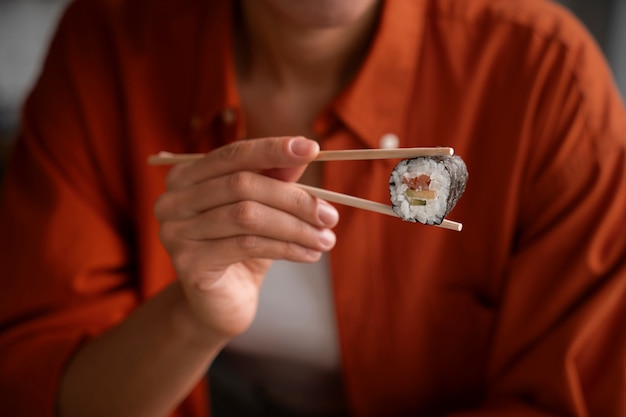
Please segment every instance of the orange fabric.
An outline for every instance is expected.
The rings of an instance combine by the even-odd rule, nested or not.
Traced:
[[[338,242],[331,255],[345,385],[354,416],[441,415],[455,412],[464,417],[569,415],[578,416],[626,416],[626,115],[604,60],[586,32],[562,9],[538,0],[387,0],[376,39],[361,71],[350,86],[320,116],[316,124],[324,149],[377,147],[383,134],[396,133],[402,146],[452,146],[466,161],[470,174],[467,191],[450,216],[465,226],[457,233],[341,206]],[[238,104],[230,52],[230,1],[78,0],[66,12],[37,85],[25,105],[22,134],[7,174],[0,211],[0,396],[3,414],[14,416],[53,416],[55,392],[62,367],[78,344],[122,320],[126,314],[173,279],[174,272],[158,240],[152,205],[162,191],[166,169],[146,166],[146,157],[159,151],[200,152],[245,137],[244,119]],[[395,161],[326,162],[323,187],[383,202],[388,200],[387,180]],[[179,416],[198,417],[207,413],[201,386],[177,412]],[[227,108],[235,112],[234,123],[222,115]]]

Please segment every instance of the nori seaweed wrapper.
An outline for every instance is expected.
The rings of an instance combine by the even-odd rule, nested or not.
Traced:
[[[391,197],[392,197],[392,208],[395,213],[405,221],[416,222],[418,221],[425,224],[440,224],[447,215],[455,206],[460,199],[465,190],[468,178],[468,173],[466,165],[462,158],[456,154],[449,156],[418,157],[408,160],[404,160],[397,164],[393,171],[389,181]],[[404,166],[408,166],[410,162],[419,159],[427,159],[436,163],[438,171],[442,167],[449,174],[450,182],[447,198],[445,202],[445,208],[444,212],[438,212],[432,216],[428,216],[427,220],[420,220],[417,215],[408,217],[402,213],[402,209],[394,201],[394,190],[398,184],[395,183],[394,177],[399,168]]]

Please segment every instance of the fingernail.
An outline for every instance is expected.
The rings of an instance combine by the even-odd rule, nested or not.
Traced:
[[[335,234],[329,229],[325,229],[320,232],[319,237],[320,242],[325,249],[329,249],[333,247],[335,243],[336,239]]]
[[[319,200],[319,202],[317,210],[317,214],[319,219],[322,223],[327,226],[335,226],[339,219],[339,215],[336,209],[331,205],[323,200]]]
[[[291,140],[290,145],[290,149],[294,155],[301,156],[308,156],[318,151],[319,146],[316,142],[300,137],[296,137]]]

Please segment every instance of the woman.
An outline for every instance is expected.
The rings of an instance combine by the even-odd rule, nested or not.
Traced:
[[[226,408],[257,405],[269,415],[624,415],[626,338],[620,323],[626,311],[625,113],[605,62],[586,32],[563,10],[541,1],[439,0],[358,0],[129,1],[106,0],[71,4],[59,28],[41,77],[25,106],[23,130],[5,186],[0,219],[3,273],[0,305],[2,400],[9,415],[71,415],[206,415],[205,374],[221,350],[228,355],[210,388]],[[292,183],[298,181],[382,202],[388,198],[387,178],[396,161],[312,163],[319,149],[376,148],[390,146],[452,146],[468,165],[471,183],[452,216],[466,226],[461,234],[413,224],[317,200]],[[307,351],[281,357],[289,342],[277,337],[273,351],[258,342],[239,343],[254,319],[261,285],[273,260],[295,262],[287,274],[301,286],[306,263],[317,265],[314,280],[331,283],[333,292],[313,294],[321,307],[309,323],[326,329],[325,353],[316,363]],[[145,157],[159,151],[208,153],[202,160],[167,170],[146,166]],[[237,389],[226,388],[227,375],[236,375]],[[313,370],[298,384],[294,375]],[[256,393],[252,400],[245,399],[246,388]]]

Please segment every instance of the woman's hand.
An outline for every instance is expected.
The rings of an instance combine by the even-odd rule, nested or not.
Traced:
[[[160,238],[171,258],[194,316],[217,337],[229,338],[242,332],[250,325],[256,312],[259,288],[273,258],[301,262],[314,262],[334,246],[335,237],[331,229],[339,219],[335,209],[327,203],[312,196],[291,183],[301,176],[307,164],[315,158],[320,148],[316,142],[302,138],[279,137],[240,141],[215,150],[199,161],[173,167],[167,177],[166,191],[155,204],[155,213],[160,225]]]

